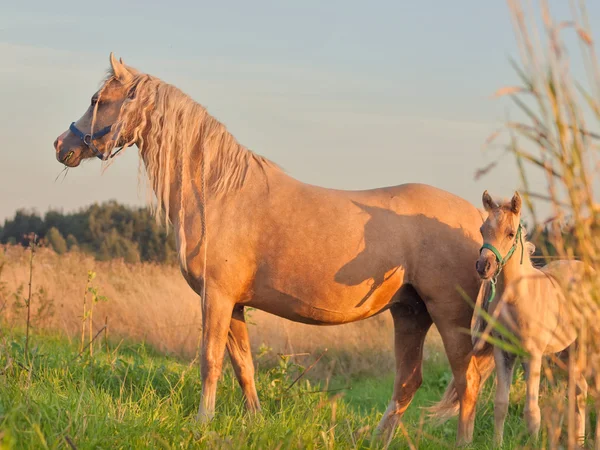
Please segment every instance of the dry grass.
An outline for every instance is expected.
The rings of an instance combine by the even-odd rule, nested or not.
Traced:
[[[35,296],[33,300],[34,325],[40,328],[62,331],[74,339],[80,339],[82,324],[82,306],[88,271],[93,270],[97,275],[93,283],[108,300],[95,305],[93,330],[99,330],[107,318],[110,338],[146,342],[159,351],[190,358],[196,353],[201,323],[200,299],[189,287],[176,267],[146,263],[128,264],[118,260],[100,262],[82,253],[70,253],[60,256],[47,248],[37,250],[34,268],[34,292],[43,287],[46,297]],[[352,375],[388,372],[394,368],[392,323],[390,315],[385,313],[367,320],[346,325],[322,327],[299,324],[252,309],[249,313],[249,330],[254,352],[264,344],[276,353],[301,354],[295,359],[300,363],[309,363],[326,348],[327,355],[313,373],[323,375],[329,373]],[[29,250],[16,246],[8,246],[0,250],[0,264],[5,263],[0,279],[6,286],[0,290],[0,306],[4,301],[3,290],[8,301],[4,313],[5,319],[10,325],[25,325],[25,311],[14,307],[15,297],[11,294],[28,285]],[[434,331],[429,336],[428,355],[444,359],[438,332]],[[41,302],[53,307],[54,312],[37,313]]]

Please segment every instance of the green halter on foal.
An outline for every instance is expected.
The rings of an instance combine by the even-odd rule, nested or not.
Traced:
[[[514,242],[512,246],[505,257],[503,258],[498,250],[492,245],[485,242],[481,248],[480,253],[484,249],[488,249],[494,253],[497,264],[497,269],[496,271],[490,280],[491,286],[491,293],[488,302],[492,302],[495,297],[497,278],[505,265],[513,255],[519,243],[521,244],[521,255],[520,264],[523,264],[524,251],[524,247],[522,239],[522,224],[520,223],[518,227]]]

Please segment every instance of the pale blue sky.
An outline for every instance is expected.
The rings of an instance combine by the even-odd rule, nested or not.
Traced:
[[[142,204],[145,197],[137,188],[137,152],[131,148],[102,175],[97,159],[69,172],[64,181],[54,181],[61,168],[54,155],[53,140],[84,112],[106,69],[110,50],[131,65],[179,86],[223,122],[242,144],[280,164],[292,176],[308,183],[343,189],[359,189],[412,182],[428,183],[458,194],[479,206],[482,191],[488,188],[493,195],[509,196],[519,185],[512,159],[508,156],[493,173],[476,182],[473,178],[474,171],[497,157],[498,151],[482,152],[482,143],[505,119],[507,102],[490,99],[496,89],[517,82],[506,57],[518,55],[505,1],[464,0],[460,1],[294,1],[113,1],[93,2],[36,0],[0,6],[0,137],[3,146],[0,168],[0,222],[20,207],[32,207],[43,213],[49,208],[71,209],[112,198],[128,204]],[[599,30],[600,5],[588,2],[593,29]],[[568,1],[552,1],[557,17],[569,18]]]

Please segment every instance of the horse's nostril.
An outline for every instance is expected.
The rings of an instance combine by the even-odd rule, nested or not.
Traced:
[[[491,265],[490,261],[488,261],[490,260],[486,261],[485,270],[488,271],[490,269]]]
[[[477,260],[475,265],[476,269],[477,272],[482,275],[484,274],[484,269],[483,271],[484,265],[481,261]]]
[[[59,138],[58,138],[54,141],[54,145],[56,152],[59,152],[61,148],[62,144],[62,140]]]

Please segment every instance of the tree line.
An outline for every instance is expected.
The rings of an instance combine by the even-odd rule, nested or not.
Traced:
[[[114,258],[122,258],[127,262],[133,263],[142,261],[162,263],[174,263],[177,259],[174,235],[165,228],[164,224],[159,224],[148,209],[125,206],[115,201],[110,201],[100,204],[95,204],[72,213],[65,213],[54,210],[49,211],[43,216],[34,211],[23,209],[18,210],[13,217],[5,220],[4,225],[0,227],[0,244],[19,244],[25,246],[29,245],[31,233],[36,233],[40,244],[50,247],[60,254],[70,251],[80,251],[94,255],[97,260],[108,260]]]

